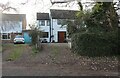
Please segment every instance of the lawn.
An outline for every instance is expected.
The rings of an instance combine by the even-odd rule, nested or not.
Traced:
[[[2,52],[2,45],[0,45],[0,52]]]
[[[23,51],[23,45],[18,45],[14,46],[14,47],[8,58],[8,60],[14,60],[18,59],[21,55]]]
[[[4,44],[3,47],[3,52],[8,51],[9,56],[8,54],[6,60],[9,61],[13,61],[19,59],[17,58],[21,58],[20,57],[24,51],[26,45],[22,44],[15,44],[17,45],[11,44]],[[10,52],[9,53],[9,51],[10,51]]]

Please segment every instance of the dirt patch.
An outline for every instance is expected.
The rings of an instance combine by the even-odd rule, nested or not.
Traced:
[[[100,75],[107,76],[105,75],[113,76],[117,76],[118,74],[118,61],[117,57],[105,57],[91,58],[80,56],[77,55],[71,52],[69,48],[67,43],[47,43],[48,44],[43,44],[43,49],[42,51],[37,53],[37,54],[33,56],[32,53],[32,47],[28,45],[24,45],[23,49],[24,49],[20,58],[14,61],[9,62],[4,60],[8,56],[11,51],[13,45],[11,45],[11,48],[7,48],[6,50],[4,47],[3,54],[3,75],[15,75],[20,76],[18,75],[27,76],[90,76],[88,75],[96,76]]]

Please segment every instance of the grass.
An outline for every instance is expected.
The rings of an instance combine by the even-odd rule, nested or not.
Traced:
[[[59,48],[58,47],[54,47],[53,49],[52,47],[52,51],[53,57],[56,57],[57,56],[59,52]]]
[[[0,45],[0,52],[2,52],[2,45]]]
[[[12,44],[2,44],[2,53],[5,52],[5,51],[10,49],[11,51],[13,49],[14,45]]]
[[[19,45],[11,45],[12,49],[11,47],[11,51],[10,55],[9,55],[7,60],[9,61],[13,61],[18,59],[18,57],[19,59],[22,54],[24,49],[22,48],[25,48],[23,44],[22,46],[21,44]]]
[[[21,52],[18,50],[14,50],[10,55],[8,59],[9,60],[15,60],[21,56]]]
[[[35,46],[32,46],[32,55],[35,56],[39,51]]]

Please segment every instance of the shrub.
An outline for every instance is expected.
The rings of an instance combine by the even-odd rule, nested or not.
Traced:
[[[118,53],[119,48],[118,46],[118,42],[120,42],[119,38],[118,40],[118,34],[116,32],[112,32],[110,33],[103,33],[99,34],[93,33],[80,33],[82,34],[78,33],[73,35],[72,38],[72,51],[81,55],[86,56],[107,56],[116,55],[120,54],[120,53]]]
[[[32,39],[32,44],[31,45],[35,46],[36,49],[40,51],[42,50],[42,45],[40,41],[41,31],[33,30],[30,32],[30,35]]]
[[[38,36],[37,38],[38,34],[39,33],[35,30],[32,30],[30,33],[30,35],[32,38],[32,44],[35,45],[36,44],[38,40],[37,41]]]

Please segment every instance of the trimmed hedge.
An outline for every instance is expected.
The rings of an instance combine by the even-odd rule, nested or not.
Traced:
[[[120,41],[118,38],[118,34],[116,32],[113,32],[109,33],[100,34],[92,33],[81,33],[83,34],[78,33],[73,35],[72,38],[72,51],[79,54],[83,56],[94,56],[92,57],[97,56],[107,56],[120,55],[120,53],[117,53],[120,51],[118,45],[120,44],[118,44]]]

